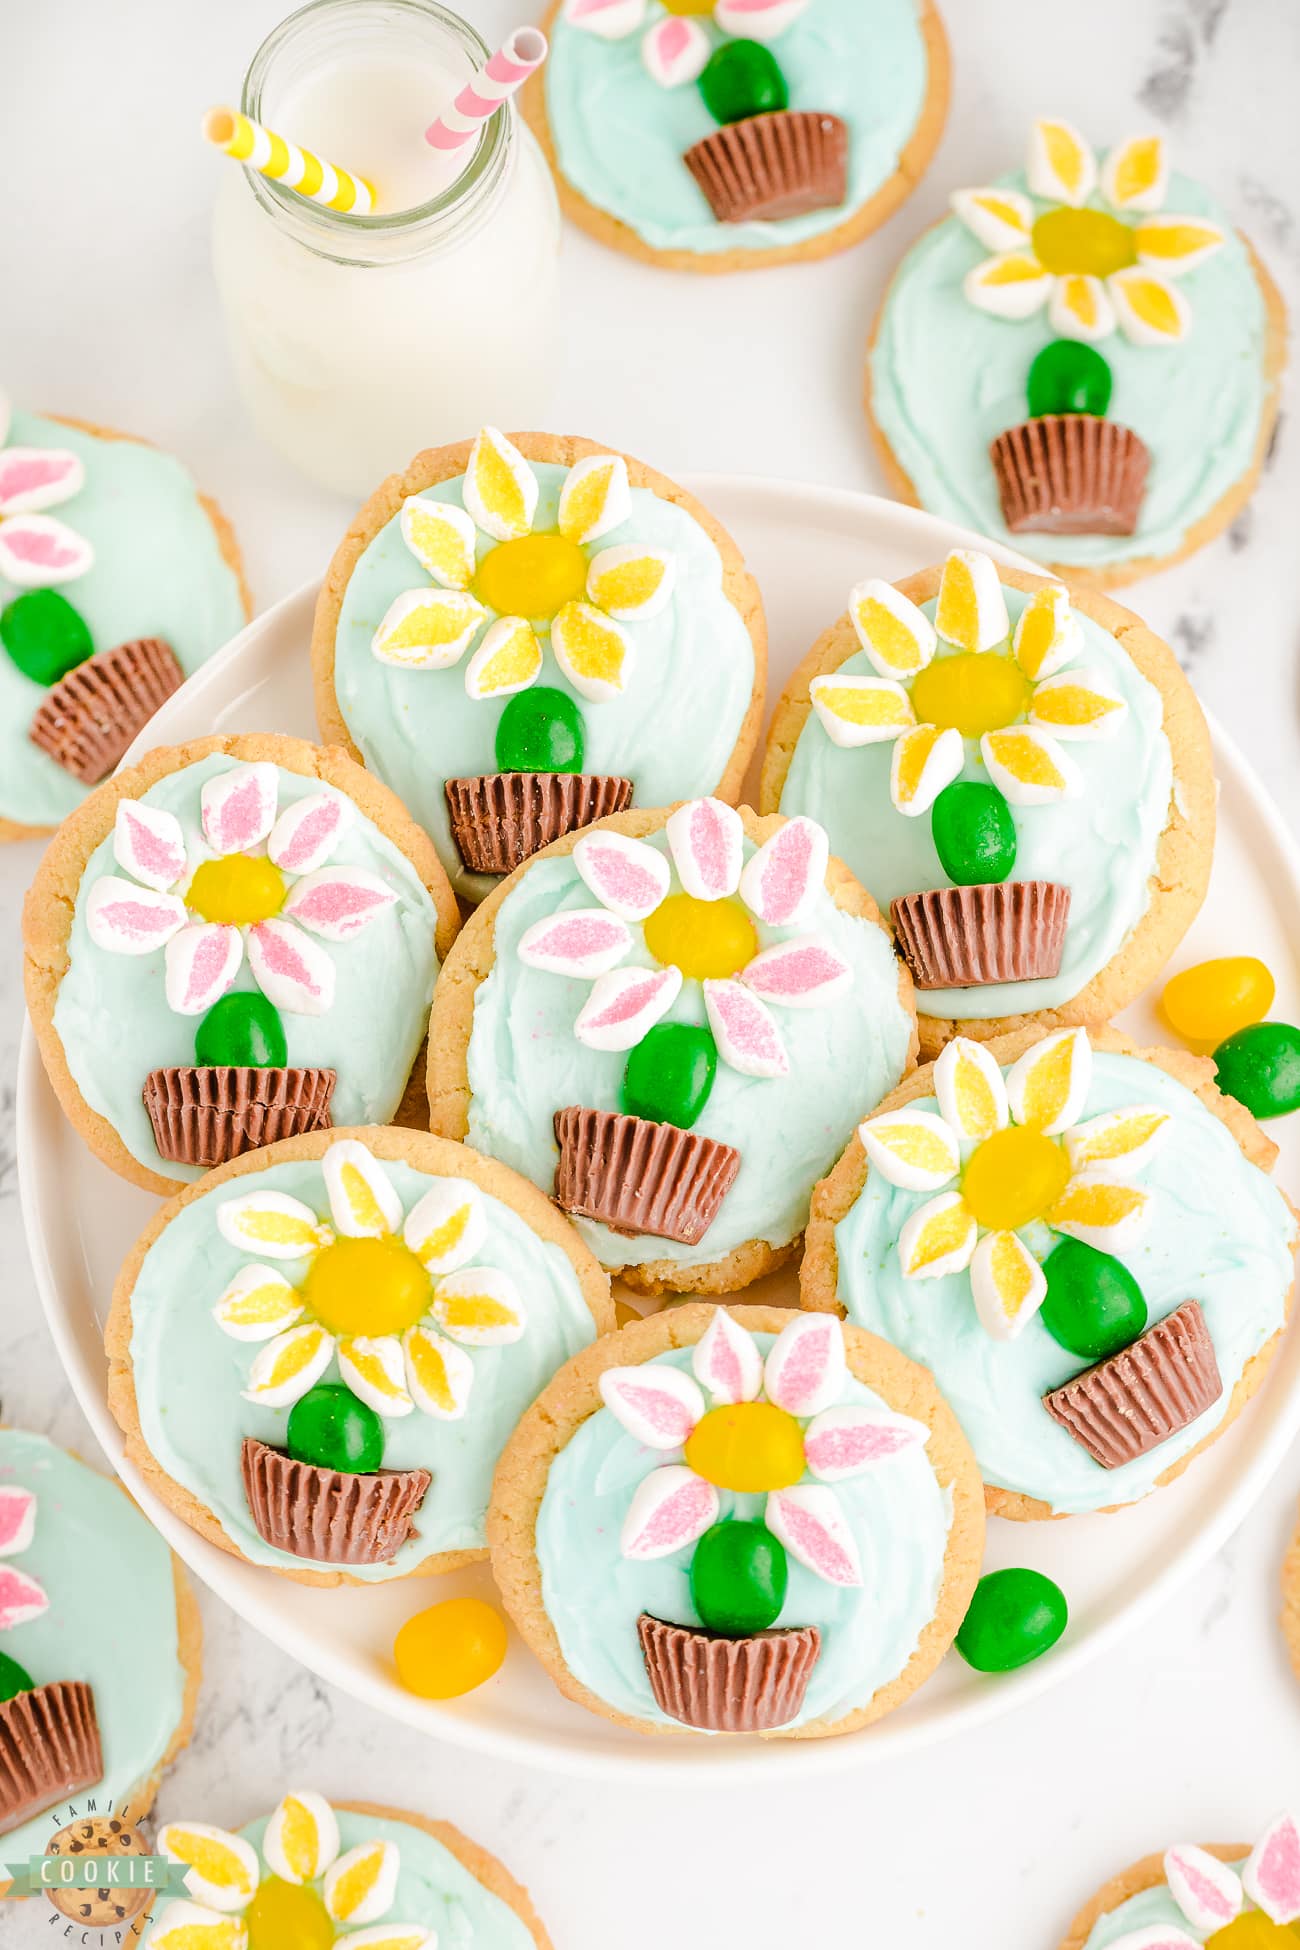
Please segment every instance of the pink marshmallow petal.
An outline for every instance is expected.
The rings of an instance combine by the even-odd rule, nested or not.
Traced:
[[[287,807],[278,817],[268,839],[267,851],[272,863],[287,873],[306,875],[319,869],[331,856],[340,837],[353,820],[353,810],[350,802],[336,792],[322,791],[299,800]]]
[[[863,1581],[858,1549],[833,1490],[815,1484],[771,1493],[767,1500],[765,1518],[768,1528],[797,1560],[826,1583],[844,1587],[860,1587]]]
[[[1108,1950],[1203,1950],[1200,1941],[1173,1925],[1160,1924],[1129,1932],[1111,1942]]]
[[[145,955],[160,949],[186,924],[185,904],[175,895],[141,888],[135,882],[107,874],[94,883],[86,900],[85,913],[87,929],[93,944],[111,953]]]
[[[765,42],[777,38],[805,12],[812,0],[718,0],[713,13],[716,23],[726,33]]]
[[[707,34],[697,21],[688,17],[671,15],[654,24],[647,32],[641,44],[643,62],[653,80],[664,88],[673,88],[696,80],[708,61],[711,45]]]
[[[930,1430],[925,1423],[891,1411],[863,1406],[833,1407],[817,1415],[805,1432],[805,1457],[810,1473],[820,1481],[833,1482],[853,1477],[929,1439]]]
[[[10,516],[0,521],[0,575],[20,588],[52,586],[70,581],[84,574],[93,564],[95,551],[87,541],[62,522],[51,516],[33,513]]]
[[[217,855],[251,851],[267,839],[275,822],[278,791],[277,769],[271,762],[241,763],[204,781],[200,797],[202,826],[206,838]]]
[[[636,1441],[655,1449],[668,1450],[681,1447],[707,1410],[704,1398],[695,1381],[682,1370],[664,1363],[647,1362],[641,1365],[609,1368],[600,1376],[599,1387],[603,1402],[619,1423]]]
[[[325,1014],[333,1004],[336,981],[335,964],[326,950],[295,924],[285,919],[270,919],[249,929],[247,939],[249,965],[260,989],[276,1007],[289,1013],[311,1016]]]
[[[715,1405],[728,1405],[756,1400],[763,1382],[763,1361],[759,1348],[750,1333],[738,1324],[724,1308],[717,1308],[704,1334],[696,1344],[692,1359],[693,1372]]]
[[[1270,1824],[1253,1849],[1242,1873],[1243,1886],[1247,1894],[1272,1921],[1279,1925],[1286,1925],[1300,1919],[1300,1826],[1292,1815],[1284,1812]]]
[[[742,872],[744,828],[738,812],[715,798],[704,798],[680,806],[666,821],[665,834],[684,892],[708,902],[735,894]]]
[[[0,1558],[11,1556],[28,1548],[34,1536],[37,1501],[35,1494],[28,1489],[17,1486],[0,1487]]]
[[[351,865],[321,868],[305,876],[290,889],[282,912],[321,938],[332,941],[346,941],[362,931],[397,901],[397,892],[375,874]]]
[[[846,1366],[843,1329],[838,1317],[827,1314],[803,1314],[787,1323],[766,1357],[764,1374],[767,1399],[798,1417],[815,1416],[833,1405],[844,1389]]]
[[[64,503],[84,485],[84,466],[78,457],[66,450],[12,447],[0,452],[0,517],[41,510]]]
[[[116,863],[142,885],[159,892],[169,891],[185,876],[187,861],[183,832],[179,820],[170,811],[141,802],[122,800],[116,808],[113,849]]]
[[[232,985],[243,962],[243,944],[238,927],[214,923],[195,923],[184,928],[167,943],[165,954],[165,990],[168,1006],[177,1014],[191,1016],[205,1013]]]
[[[758,918],[774,926],[792,925],[801,919],[807,907],[824,886],[829,854],[828,838],[824,828],[808,817],[792,817],[747,861],[740,880],[740,897]]]
[[[13,1566],[0,1566],[0,1632],[22,1625],[42,1615],[48,1608],[49,1600],[44,1590],[36,1580]]]
[[[553,916],[529,926],[518,943],[518,958],[527,966],[576,978],[593,979],[621,963],[632,948],[632,937],[624,921],[602,909],[574,909]]]
[[[620,1051],[631,1049],[670,1008],[682,988],[682,975],[674,965],[652,970],[626,968],[610,971],[597,980],[575,1022],[574,1033],[579,1042],[597,1050]]]
[[[735,980],[704,980],[703,987],[707,1015],[719,1052],[726,1063],[740,1074],[766,1078],[783,1076],[789,1073],[789,1059],[777,1026],[763,1002]]]
[[[1179,1909],[1194,1928],[1206,1934],[1219,1930],[1234,1919],[1242,1908],[1243,1892],[1241,1879],[1228,1865],[1196,1845],[1175,1845],[1165,1852],[1163,1863],[1166,1882]]]
[[[621,39],[636,31],[644,19],[646,0],[565,0],[563,19],[571,24],[605,39]]]
[[[741,973],[741,982],[754,993],[781,1007],[823,1007],[847,991],[854,981],[851,967],[836,951],[818,937],[806,936],[779,943],[759,953]]]
[[[716,1488],[687,1467],[679,1464],[656,1468],[640,1484],[632,1500],[620,1536],[621,1555],[636,1562],[666,1557],[691,1545],[718,1519],[720,1504]]]
[[[582,880],[601,904],[615,915],[632,922],[645,920],[659,905],[670,890],[671,870],[666,856],[644,842],[616,832],[599,830],[587,834],[575,844],[571,858]]]

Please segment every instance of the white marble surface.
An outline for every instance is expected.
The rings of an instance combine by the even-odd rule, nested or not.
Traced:
[[[664,1796],[504,1769],[367,1717],[206,1601],[207,1677],[196,1740],[166,1787],[163,1807],[235,1823],[291,1781],[444,1812],[501,1854],[532,1887],[561,1950],[706,1950],[715,1943],[778,1950],[796,1942],[911,1950],[1051,1950],[1076,1904],[1127,1859],[1179,1836],[1236,1839],[1300,1791],[1300,1697],[1276,1633],[1277,1572],[1300,1484],[1297,1452],[1231,1545],[1124,1651],[1014,1717],[878,1773],[868,1768],[817,1788]],[[1068,9],[1034,0],[946,0],[957,82],[949,129],[929,178],[899,217],[855,254],[818,266],[743,279],[686,281],[639,268],[571,234],[566,242],[564,360],[551,421],[644,453],[671,472],[718,467],[879,488],[857,406],[862,335],[895,257],[953,188],[1003,165],[1031,112],[1053,108],[1103,139],[1155,121],[1254,235],[1293,309],[1300,301],[1300,204],[1294,114],[1300,19],[1290,0],[1111,0]],[[276,0],[46,2],[6,13],[0,99],[6,163],[0,215],[0,369],[18,399],[151,434],[184,455],[238,523],[258,601],[267,603],[320,569],[350,512],[254,445],[232,390],[207,262],[207,213],[220,165],[194,137],[200,108],[235,93],[247,57],[281,10]],[[1250,753],[1294,827],[1297,817],[1296,548],[1300,445],[1283,436],[1260,495],[1224,541],[1136,592],[1136,605],[1174,644],[1204,696]],[[0,859],[0,1413],[79,1446],[91,1441],[57,1369],[31,1286],[18,1214],[11,1088],[21,1011],[14,921],[35,852],[18,847]],[[3,1944],[51,1940],[44,1915],[0,1920]],[[486,35],[518,19],[510,0],[466,5]]]

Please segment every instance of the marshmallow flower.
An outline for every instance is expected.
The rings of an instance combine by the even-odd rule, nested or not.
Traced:
[[[688,975],[701,981],[706,1012],[720,1056],[735,1071],[753,1077],[784,1076],[790,1068],[788,1052],[768,1004],[799,1008],[824,1006],[844,992],[853,980],[851,968],[827,941],[806,933],[760,948],[753,920],[776,927],[797,924],[824,883],[829,845],[823,828],[807,818],[790,819],[745,863],[743,822],[735,810],[712,798],[687,802],[672,813],[664,825],[670,858],[643,841],[597,827],[573,848],[573,864],[600,906],[561,911],[529,928],[519,941],[519,959],[528,966],[591,982],[591,991],[574,1024],[575,1038],[595,1050],[630,1050],[673,1006]],[[625,965],[637,950],[636,923],[655,966]]]
[[[12,412],[8,400],[0,392],[0,576],[19,588],[46,587],[67,582],[85,573],[95,560],[92,546],[62,522],[44,511],[70,500],[84,484],[84,465],[72,452],[62,449],[6,447]]]
[[[252,1191],[218,1204],[217,1227],[224,1239],[257,1259],[238,1273],[212,1309],[217,1325],[234,1340],[262,1344],[251,1362],[244,1398],[267,1407],[289,1408],[323,1377],[332,1360],[352,1392],[384,1418],[405,1417],[416,1408],[438,1420],[458,1420],[467,1412],[473,1379],[472,1348],[513,1343],[527,1331],[523,1302],[512,1280],[491,1266],[473,1264],[487,1234],[483,1194],[468,1180],[439,1177],[406,1214],[386,1172],[364,1145],[355,1139],[338,1139],[322,1156],[332,1227],[300,1200],[274,1190]],[[269,1262],[296,1262],[301,1271],[296,1285]]]
[[[652,80],[670,90],[699,79],[714,46],[700,16],[709,16],[723,35],[767,43],[776,39],[806,11],[812,0],[719,0],[686,8],[649,7],[646,0],[565,0],[564,19],[571,25],[606,40],[619,40],[641,32],[641,55]]]
[[[1282,1929],[1300,1920],[1300,1823],[1290,1814],[1281,1814],[1270,1823],[1238,1873],[1204,1848],[1187,1843],[1167,1849],[1163,1859],[1166,1887],[1193,1934],[1163,1925],[1145,1927],[1112,1940],[1111,1950],[1199,1950],[1207,1937],[1214,1938],[1253,1907]]]
[[[272,1877],[304,1892],[298,1913],[305,1925],[319,1919],[320,1931],[309,1936],[312,1943],[331,1941],[337,1950],[435,1950],[436,1933],[422,1926],[387,1920],[394,1901],[400,1869],[400,1849],[391,1841],[375,1839],[341,1853],[338,1820],[328,1801],[312,1791],[286,1793],[267,1822],[259,1851],[245,1838],[217,1827],[185,1821],[167,1822],[157,1834],[158,1852],[184,1870],[189,1897],[170,1902],[159,1912],[149,1936],[150,1950],[248,1950],[249,1926],[246,1917],[264,1883]],[[264,1921],[257,1941],[267,1942]]]
[[[203,1015],[234,983],[246,955],[253,979],[274,1007],[310,1017],[328,1012],[335,990],[335,964],[322,942],[348,941],[394,903],[397,894],[381,878],[358,867],[327,865],[354,814],[349,800],[327,789],[299,800],[277,817],[278,777],[274,763],[242,763],[206,780],[200,791],[204,857],[191,858],[180,822],[171,811],[127,799],[117,806],[113,845],[115,859],[126,878],[108,874],[96,882],[87,900],[86,923],[92,942],[108,953],[136,956],[165,951],[165,998],[174,1013]]]
[[[1224,244],[1223,231],[1203,217],[1163,213],[1169,170],[1164,141],[1160,136],[1134,137],[1110,151],[1101,167],[1088,143],[1066,122],[1039,119],[1032,127],[1026,173],[1030,195],[1002,186],[960,190],[951,198],[955,214],[994,255],[977,265],[964,280],[964,295],[975,307],[1008,321],[1028,319],[1046,306],[1052,331],[1069,338],[1102,341],[1119,328],[1137,346],[1168,346],[1185,339],[1191,328],[1191,307],[1175,281],[1201,264]]]
[[[1065,587],[1053,583],[1034,592],[1012,631],[996,565],[980,551],[958,549],[949,554],[942,573],[934,621],[890,584],[874,578],[854,587],[849,616],[876,677],[834,672],[811,680],[812,707],[834,745],[846,748],[893,740],[890,788],[894,806],[906,816],[923,816],[966,766],[968,742],[976,747],[990,778],[1012,805],[1028,807],[1080,795],[1084,778],[1063,744],[1108,737],[1117,729],[1128,707],[1102,673],[1072,666],[1083,639]]]
[[[858,1129],[871,1169],[902,1190],[937,1194],[915,1209],[902,1226],[897,1249],[902,1274],[912,1281],[968,1272],[977,1315],[987,1332],[998,1340],[1014,1340],[1042,1305],[1048,1285],[1040,1263],[1056,1233],[1112,1253],[1139,1238],[1149,1218],[1149,1194],[1133,1183],[1167,1133],[1168,1115],[1155,1107],[1135,1103],[1078,1123],[1091,1081],[1092,1053],[1086,1030],[1067,1029],[1041,1039],[1016,1062],[1005,1077],[985,1046],[960,1037],[949,1042],[933,1067],[939,1114],[907,1105],[866,1120]]]
[[[720,1307],[692,1352],[691,1371],[656,1362],[606,1370],[599,1383],[606,1407],[629,1434],[648,1449],[681,1457],[653,1468],[636,1489],[621,1534],[621,1555],[633,1561],[666,1557],[695,1543],[721,1516],[718,1488],[691,1465],[692,1438],[711,1417],[742,1404],[768,1404],[794,1420],[800,1431],[804,1474],[811,1478],[769,1491],[763,1521],[788,1552],[816,1576],[833,1586],[860,1587],[864,1580],[858,1550],[832,1485],[878,1466],[929,1437],[928,1425],[883,1408],[837,1404],[847,1373],[842,1323],[827,1315],[800,1315],[785,1327],[764,1359],[754,1338]]]
[[[39,1582],[15,1566],[4,1561],[19,1554],[30,1546],[35,1532],[37,1501],[34,1493],[21,1486],[0,1486],[0,1633],[40,1617],[48,1608],[49,1599]]]

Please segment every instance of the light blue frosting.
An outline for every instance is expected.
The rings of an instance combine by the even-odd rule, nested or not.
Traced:
[[[654,1702],[636,1628],[640,1613],[691,1627],[701,1624],[690,1595],[689,1572],[694,1546],[647,1563],[622,1557],[618,1539],[634,1493],[653,1468],[681,1460],[679,1452],[653,1451],[638,1443],[604,1407],[589,1417],[553,1459],[535,1530],[544,1604],[571,1674],[618,1711],[663,1725],[677,1725]],[[902,1672],[937,1607],[952,1516],[950,1493],[940,1485],[923,1447],[916,1447],[833,1487],[860,1553],[864,1581],[860,1589],[832,1586],[789,1557],[789,1584],[777,1627],[817,1626],[823,1636],[821,1649],[796,1726],[828,1714],[837,1718],[861,1707]],[[763,1520],[766,1496],[720,1490],[720,1519]],[[889,1406],[877,1394],[849,1374],[835,1405]],[[691,1348],[657,1354],[653,1364],[690,1370]],[[766,1354],[776,1337],[760,1333],[753,1336]]]
[[[1092,567],[1176,551],[1189,530],[1247,470],[1255,451],[1264,399],[1265,309],[1249,256],[1226,214],[1197,184],[1177,174],[1171,178],[1165,206],[1170,213],[1208,216],[1227,233],[1223,249],[1178,282],[1193,314],[1189,336],[1176,347],[1138,347],[1117,331],[1097,346],[1114,375],[1108,418],[1135,430],[1149,449],[1151,465],[1136,532],[1130,536],[1009,534],[1003,521],[988,445],[997,435],[1027,418],[1026,381],[1035,354],[1055,337],[1045,309],[1024,322],[997,319],[970,304],[961,291],[965,274],[991,254],[954,216],[927,231],[904,258],[888,289],[871,363],[871,408],[881,431],[927,511],[985,535],[999,537],[1038,560]],[[1009,175],[1003,182],[1025,190],[1023,175]]]
[[[92,1687],[104,1762],[102,1779],[75,1800],[81,1810],[93,1797],[100,1812],[155,1773],[181,1720],[186,1676],[180,1657],[172,1557],[164,1542],[117,1485],[35,1433],[0,1428],[0,1487],[23,1487],[38,1498],[33,1543],[7,1562],[39,1581],[50,1601],[46,1613],[0,1634],[0,1650],[23,1665],[37,1687],[59,1681],[84,1681]],[[0,1836],[0,1864],[42,1854],[52,1836],[73,1817],[63,1802]]]
[[[906,1062],[912,1019],[898,1000],[898,967],[886,935],[874,923],[843,913],[823,889],[798,929],[755,925],[761,946],[798,934],[815,933],[838,951],[854,970],[853,986],[827,1007],[774,1010],[791,1061],[787,1077],[764,1079],[742,1076],[719,1059],[713,1090],[693,1130],[740,1150],[740,1171],[702,1241],[692,1247],[650,1235],[625,1237],[584,1219],[575,1222],[595,1254],[609,1268],[667,1259],[684,1265],[714,1260],[753,1238],[780,1247],[806,1225],[811,1188],[829,1170],[861,1115],[899,1081]],[[524,966],[518,955],[519,940],[530,925],[563,910],[593,906],[592,896],[568,856],[535,863],[495,916],[495,962],[477,991],[467,1060],[471,1099],[467,1143],[509,1164],[550,1194],[558,1155],[553,1128],[554,1112],[569,1105],[617,1111],[628,1054],[593,1050],[576,1041],[572,1028],[591,984]],[[706,1020],[701,983],[688,981],[664,1021],[703,1024]],[[639,926],[630,924],[635,945],[626,965],[655,967]],[[648,845],[667,852],[663,831],[648,836]]]
[[[86,620],[96,653],[137,638],[155,636],[168,642],[186,676],[245,625],[238,580],[222,557],[215,530],[185,469],[169,455],[134,440],[106,440],[27,413],[14,413],[6,445],[69,449],[85,463],[85,484],[71,500],[47,511],[94,545],[95,559],[88,573],[58,587]],[[81,802],[89,790],[28,739],[31,721],[48,691],[24,675],[0,645],[0,816],[27,824],[56,824]],[[0,574],[0,610],[21,592]]]
[[[323,943],[338,972],[332,1008],[316,1018],[281,1010],[290,1066],[332,1066],[339,1072],[330,1112],[335,1126],[387,1123],[397,1109],[425,1032],[438,963],[434,945],[435,904],[407,857],[357,809],[328,864],[359,864],[398,890],[399,898],[351,941]],[[114,860],[111,834],[93,851],[78,889],[69,944],[69,966],[58,990],[54,1019],[74,1080],[88,1104],[107,1118],[137,1161],[169,1178],[198,1178],[198,1168],[160,1159],[141,1095],[147,1073],[157,1067],[193,1064],[195,1029],[202,1018],[175,1014],[165,1002],[163,950],[146,956],[116,955],[95,946],[86,928],[85,909],[90,889],[103,874],[125,876]],[[142,794],[142,802],[174,812],[182,824],[191,868],[207,854],[199,818],[202,782],[241,762],[218,752],[164,777]],[[279,810],[323,789],[320,780],[278,767]],[[256,990],[246,957],[234,985],[236,991]]]
[[[642,31],[612,43],[557,16],[552,25],[552,51],[546,72],[547,113],[561,171],[585,200],[626,224],[651,248],[710,254],[750,249],[767,250],[811,240],[843,223],[894,175],[925,103],[929,78],[926,51],[915,0],[817,0],[771,47],[788,83],[791,110],[836,113],[849,127],[848,184],[844,204],[780,220],[719,223],[682,158],[686,150],[718,129],[695,82],[667,90],[653,80],[641,56]],[[646,25],[664,17],[664,9],[651,4]],[[715,29],[714,45],[726,44]]]
[[[221,1330],[210,1312],[234,1274],[254,1261],[220,1236],[215,1212],[222,1201],[258,1189],[285,1191],[326,1217],[329,1211],[320,1160],[278,1164],[197,1198],[172,1219],[146,1255],[133,1291],[130,1353],[144,1441],[163,1470],[205,1504],[243,1555],[258,1564],[300,1568],[305,1561],[265,1545],[251,1523],[241,1478],[240,1449],[246,1435],[283,1448],[288,1411],[247,1402],[241,1395],[258,1345],[234,1340]],[[559,1367],[595,1338],[595,1326],[568,1255],[556,1244],[542,1242],[509,1206],[485,1193],[489,1232],[474,1264],[491,1265],[511,1277],[525,1300],[527,1331],[513,1344],[471,1349],[474,1377],[466,1415],[446,1422],[418,1412],[385,1421],[384,1467],[425,1467],[434,1475],[407,1543],[388,1564],[348,1567],[354,1577],[381,1582],[406,1573],[430,1553],[483,1548],[485,1515],[496,1459],[520,1416]],[[436,1179],[401,1162],[384,1160],[382,1166],[408,1212]],[[301,1283],[306,1261],[277,1262],[291,1284]],[[333,1364],[324,1379],[338,1379]]]
[[[581,697],[560,670],[545,638],[545,664],[538,682],[575,697],[585,725],[585,772],[632,777],[636,804],[657,807],[716,787],[725,770],[750,704],[754,680],[754,648],[742,617],[722,590],[723,561],[713,540],[688,511],[644,488],[633,488],[630,518],[586,549],[586,555],[633,540],[671,550],[677,571],[674,593],[660,613],[625,625],[635,658],[625,692],[601,703]],[[373,633],[396,596],[431,584],[406,545],[394,516],[367,546],[350,577],[341,607],[336,640],[334,683],[339,708],[367,765],[391,786],[431,836],[459,893],[478,900],[497,883],[492,877],[467,873],[451,834],[444,788],[445,778],[495,772],[495,734],[504,703],[470,698],[464,687],[467,658],[447,671],[402,671],[377,661],[370,650]],[[533,529],[554,533],[559,495],[569,470],[556,464],[530,463],[541,485]],[[463,476],[421,490],[422,498],[462,506]],[[489,537],[478,536],[479,561],[496,545]]]
[[[1045,1411],[1041,1397],[1091,1365],[1063,1348],[1036,1317],[1012,1343],[995,1340],[978,1324],[967,1273],[905,1281],[898,1265],[897,1242],[904,1222],[931,1194],[900,1191],[871,1171],[861,1194],[836,1229],[838,1296],[850,1320],[886,1338],[929,1370],[966,1432],[985,1482],[1044,1501],[1057,1513],[1077,1513],[1134,1501],[1221,1423],[1243,1368],[1282,1324],[1293,1271],[1294,1224],[1283,1197],[1266,1174],[1247,1161],[1227,1127],[1182,1085],[1157,1067],[1129,1056],[1095,1052],[1092,1082],[1081,1119],[1135,1103],[1156,1105],[1172,1114],[1165,1139],[1138,1182],[1151,1194],[1151,1222],[1138,1242],[1119,1256],[1141,1285],[1152,1325],[1192,1298],[1200,1302],[1224,1386],[1220,1397],[1204,1414],[1143,1457],[1106,1471]],[[1028,1239],[1038,1258],[1050,1251],[1056,1237],[1039,1225]],[[937,1110],[934,1098],[917,1098],[915,1109]]]
[[[1159,1926],[1176,1928],[1198,1940],[1204,1940],[1205,1933],[1190,1923],[1176,1904],[1166,1883],[1162,1881],[1152,1887],[1138,1892],[1098,1918],[1083,1945],[1083,1950],[1105,1950],[1130,1933]],[[1231,1864],[1232,1872],[1240,1877],[1242,1864]]]
[[[1018,836],[1014,878],[1055,880],[1072,888],[1062,967],[1053,978],[952,990],[917,990],[918,1009],[931,1016],[974,1020],[1048,1010],[1069,1001],[1111,960],[1147,910],[1160,837],[1169,817],[1174,767],[1162,723],[1162,697],[1103,626],[1076,610],[1084,646],[1072,669],[1091,667],[1106,675],[1128,706],[1124,719],[1108,739],[1070,741],[1067,752],[1084,776],[1081,796],[1052,804],[1010,809]],[[810,711],[799,738],[781,795],[781,812],[810,814],[827,828],[834,851],[870,889],[883,910],[903,894],[953,884],[942,868],[932,840],[930,815],[906,816],[890,800],[891,742],[851,749],[835,747],[815,713]],[[963,779],[989,782],[977,740],[967,739]],[[839,667],[843,675],[876,675],[864,651],[858,650]],[[1013,627],[1029,597],[1008,587],[1004,592]],[[933,618],[933,599],[921,606]]]
[[[384,1819],[336,1808],[341,1854],[361,1844],[381,1840],[393,1843],[399,1851],[400,1867],[393,1902],[381,1921],[424,1926],[436,1935],[437,1950],[537,1950],[533,1933],[503,1899],[485,1886],[433,1835],[404,1821]],[[269,1816],[251,1823],[237,1831],[260,1851]],[[153,1911],[144,1946],[165,1923],[171,1901],[160,1901]]]

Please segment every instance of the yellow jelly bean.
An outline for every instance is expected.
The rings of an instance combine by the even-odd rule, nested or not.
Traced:
[[[579,544],[560,535],[528,535],[499,544],[487,553],[478,568],[475,591],[481,601],[499,614],[535,620],[551,620],[565,603],[584,597],[588,562]]]
[[[1205,1942],[1205,1950],[1295,1950],[1300,1940],[1300,1928],[1276,1924],[1261,1911],[1245,1911],[1223,1929],[1210,1936]]]
[[[705,1415],[692,1432],[685,1446],[685,1461],[699,1475],[719,1487],[742,1492],[764,1492],[788,1487],[800,1480],[805,1468],[802,1430],[796,1420],[784,1410],[768,1402],[748,1402],[716,1408]]]
[[[285,897],[285,882],[279,870],[268,858],[234,854],[202,863],[194,874],[186,897],[189,906],[208,921],[226,924],[250,924],[262,921],[278,913]]]
[[[962,1180],[962,1195],[979,1224],[992,1230],[1012,1230],[1044,1216],[1064,1190],[1070,1176],[1069,1162],[1060,1144],[1036,1130],[1012,1125],[981,1142],[969,1159]]]
[[[666,12],[677,15],[707,15],[712,13],[717,0],[662,0]]]
[[[1241,1029],[1261,1021],[1271,1008],[1275,994],[1275,981],[1268,967],[1256,957],[1238,956],[1208,960],[1184,970],[1171,978],[1164,988],[1161,1004],[1165,1017],[1174,1030],[1190,1042],[1213,1047]]]
[[[960,653],[936,659],[917,674],[912,686],[912,707],[918,722],[956,728],[964,736],[973,738],[1016,722],[1024,714],[1031,691],[1030,681],[1014,659],[989,651]]]
[[[440,1602],[410,1618],[399,1630],[394,1645],[394,1658],[402,1685],[422,1698],[445,1699],[461,1696],[488,1681],[502,1665],[507,1649],[507,1628],[503,1616],[490,1604],[477,1598],[463,1597]]]
[[[1032,249],[1044,269],[1056,275],[1079,274],[1104,277],[1138,262],[1132,228],[1102,210],[1061,208],[1046,211],[1032,226]]]
[[[397,1334],[416,1324],[429,1307],[432,1283],[424,1266],[399,1238],[341,1238],[324,1248],[311,1263],[301,1293],[315,1318],[333,1333],[362,1336]]]
[[[729,900],[705,901],[684,893],[669,895],[645,922],[645,946],[660,963],[676,965],[686,979],[727,978],[741,971],[758,951],[758,939],[752,923],[740,904]]]
[[[246,1913],[249,1950],[330,1950],[335,1940],[335,1930],[319,1894],[309,1886],[298,1886],[272,1876],[260,1885]]]

